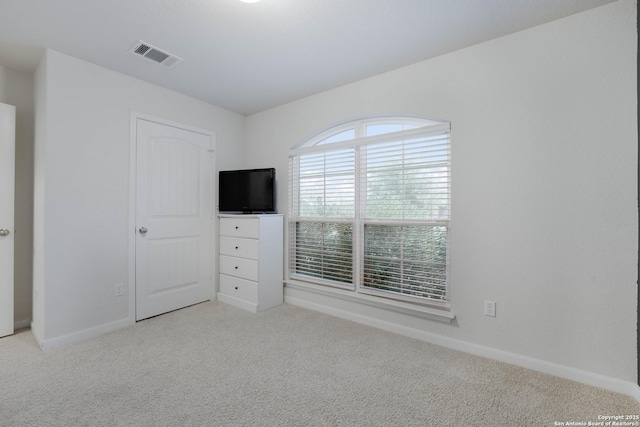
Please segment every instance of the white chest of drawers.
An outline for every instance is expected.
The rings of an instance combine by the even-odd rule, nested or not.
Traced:
[[[276,214],[266,215],[220,215],[219,258],[219,285],[218,300],[255,313],[282,304],[283,300],[283,216]]]

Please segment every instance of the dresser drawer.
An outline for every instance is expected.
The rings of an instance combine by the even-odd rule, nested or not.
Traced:
[[[220,255],[220,273],[233,276],[256,281],[258,280],[258,261],[243,258],[227,256],[228,255]]]
[[[247,280],[221,274],[220,277],[220,292],[244,300],[254,303],[257,303],[257,283],[252,281]]]
[[[259,256],[259,241],[254,239],[238,238],[236,237],[220,236],[220,255],[228,255],[258,260]]]
[[[221,236],[225,236],[249,238],[259,238],[259,220],[252,218],[220,218],[220,232]]]

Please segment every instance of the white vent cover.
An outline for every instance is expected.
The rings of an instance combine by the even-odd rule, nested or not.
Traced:
[[[139,40],[139,41],[130,48],[129,52],[143,57],[165,66],[171,68],[183,61],[183,59],[175,55],[166,52],[153,46],[150,44]]]

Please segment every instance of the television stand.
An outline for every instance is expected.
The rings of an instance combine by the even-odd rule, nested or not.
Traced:
[[[216,298],[220,301],[255,313],[283,304],[283,214],[220,214],[219,243],[219,291]]]

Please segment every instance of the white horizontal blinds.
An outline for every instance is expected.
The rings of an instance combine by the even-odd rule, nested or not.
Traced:
[[[294,229],[290,231],[293,241],[291,246],[296,248],[290,253],[290,263],[291,273],[295,275],[302,275],[308,278],[330,282],[329,284],[341,286],[348,285],[352,288],[353,278],[353,225],[349,223],[342,223],[303,221],[297,221],[291,224]]]
[[[311,153],[298,156],[298,217],[350,218],[354,217],[355,201],[355,151],[353,147],[335,150],[328,150],[324,152]]]
[[[419,298],[447,302],[446,280],[448,223],[450,212],[450,144],[448,132],[431,134],[426,131],[424,135],[413,134],[409,137],[404,137],[373,143],[361,147],[362,168],[366,178],[361,186],[361,203],[360,212],[364,226],[363,239],[364,245],[362,258],[360,291],[370,293],[407,298]]]
[[[446,279],[447,226],[413,225],[380,225],[364,224],[364,256],[362,269],[361,290],[371,293],[385,293],[385,296],[399,295],[407,297],[416,297],[445,302],[448,301]]]
[[[335,286],[346,287],[361,292],[399,299],[427,302],[447,302],[447,247],[450,210],[450,128],[448,123],[438,123],[420,127],[402,125],[402,130],[385,123],[379,125],[362,127],[369,136],[364,136],[350,129],[331,134],[325,139],[317,138],[314,145],[293,149],[290,154],[290,193],[289,263],[291,277]],[[354,289],[354,262],[358,273],[358,284]]]
[[[294,190],[291,217],[293,221],[290,230],[290,273],[339,285],[353,284],[353,219],[355,212],[355,149],[351,147],[332,149],[328,146],[325,151],[308,153],[291,157],[291,166],[292,186]]]
[[[363,166],[367,177],[362,196],[364,218],[443,220],[449,219],[450,193],[450,169],[449,134],[437,134],[400,139],[371,144],[363,147]]]

